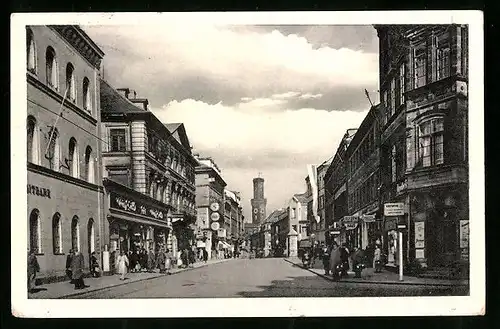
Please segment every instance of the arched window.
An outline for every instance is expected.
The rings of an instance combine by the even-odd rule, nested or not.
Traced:
[[[41,253],[41,235],[40,216],[39,211],[38,209],[34,209],[30,214],[29,220],[30,250],[34,252],[35,253]]]
[[[58,68],[56,58],[56,54],[53,48],[49,46],[46,51],[46,76],[47,84],[51,87],[57,90],[58,90]]]
[[[90,183],[94,183],[94,163],[92,157],[92,148],[88,145],[85,152],[85,179]]]
[[[54,254],[60,254],[63,252],[62,247],[62,232],[61,221],[61,217],[59,213],[55,213],[52,219],[52,228],[53,246],[53,250]]]
[[[80,239],[79,224],[79,220],[77,216],[74,216],[71,223],[71,237],[72,249],[76,251],[80,251]]]
[[[66,67],[66,80],[67,98],[74,102],[75,102],[76,98],[76,90],[74,72],[74,68],[72,64],[68,63]]]
[[[32,163],[39,164],[39,135],[37,123],[35,117],[29,116],[27,120],[27,161]]]
[[[27,29],[27,70],[34,74],[36,74],[36,50],[34,38],[33,33],[31,29]]]
[[[70,175],[73,177],[78,178],[79,176],[79,157],[78,146],[75,138],[71,138],[69,142],[69,161]]]
[[[49,164],[50,168],[51,169],[55,171],[59,171],[60,163],[60,155],[59,134],[57,130],[58,129],[52,129],[49,133],[49,139],[51,135],[52,136],[49,142],[49,145],[47,155],[46,155],[49,160]]]
[[[88,222],[87,232],[88,240],[88,250],[89,254],[90,254],[95,251],[95,234],[94,221],[91,217]]]
[[[90,87],[90,82],[88,78],[86,76],[83,80],[83,108],[88,111],[90,112],[92,111],[92,107]]]

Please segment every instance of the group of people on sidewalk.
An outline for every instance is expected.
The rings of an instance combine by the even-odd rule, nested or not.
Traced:
[[[334,240],[328,247],[323,243],[314,245],[309,252],[311,253],[312,257],[310,264],[313,265],[318,260],[322,260],[325,275],[331,275],[335,278],[339,278],[348,275],[348,270],[353,270],[357,276],[361,274],[363,268],[367,265],[372,266],[377,273],[381,270],[382,258],[381,250],[379,244],[374,244],[373,251],[369,248],[364,250],[356,246],[352,252],[343,244],[339,246]]]

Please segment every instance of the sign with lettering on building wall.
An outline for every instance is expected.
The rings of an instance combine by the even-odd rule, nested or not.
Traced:
[[[415,230],[415,248],[424,248],[425,244],[425,222],[415,222],[414,226]]]
[[[159,220],[167,220],[167,214],[165,211],[152,207],[140,202],[132,200],[123,196],[116,194],[112,192],[110,195],[110,207],[132,213],[141,215]]]
[[[30,194],[48,198],[50,199],[51,197],[51,193],[50,189],[37,186],[29,184],[27,184],[27,194]]]
[[[203,228],[207,228],[208,227],[209,213],[208,208],[198,208],[197,215],[197,220],[198,224],[202,226]]]
[[[356,216],[344,216],[342,220],[342,224],[343,223],[346,230],[350,230],[355,229],[358,225],[359,218]]]
[[[385,203],[384,206],[384,215],[387,216],[403,216],[404,214],[404,203]]]

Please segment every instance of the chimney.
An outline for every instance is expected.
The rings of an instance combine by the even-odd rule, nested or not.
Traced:
[[[132,103],[137,104],[142,104],[142,107],[144,111],[148,111],[148,103],[149,105],[148,99],[142,98],[131,98],[129,99]]]
[[[129,88],[117,88],[117,91],[123,96],[128,99],[129,98],[130,90]]]

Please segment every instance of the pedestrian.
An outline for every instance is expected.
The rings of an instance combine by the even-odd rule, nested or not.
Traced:
[[[188,249],[189,261],[191,267],[193,267],[195,262],[196,262],[196,255],[195,250],[196,250],[194,246],[190,249]]]
[[[89,286],[85,285],[83,277],[84,274],[83,271],[85,265],[84,258],[83,254],[80,251],[76,250],[72,259],[71,265],[72,275],[73,282],[75,286],[75,289],[82,289]]]
[[[167,275],[171,275],[171,271],[173,260],[173,253],[168,249],[166,249],[165,258],[165,266],[167,274]]]
[[[334,278],[338,278],[339,266],[340,268],[342,264],[340,254],[340,249],[337,244],[333,241],[332,248],[330,255],[330,259],[329,263],[330,267],[330,271]]]
[[[324,269],[325,273],[325,275],[329,275],[330,267],[329,263],[330,261],[330,251],[328,247],[325,246],[327,245],[323,245],[322,252],[322,256],[321,254]]]
[[[110,266],[111,274],[115,274],[117,272],[116,269],[116,250],[113,250],[110,255]]]
[[[141,272],[141,256],[139,252],[139,250],[136,250],[134,254],[135,254],[135,272]]]
[[[28,250],[27,268],[28,286],[28,293],[33,292],[33,290],[36,284],[36,273],[40,271],[39,262],[38,264],[37,258],[34,252]]]
[[[187,248],[184,248],[181,253],[181,260],[183,264],[183,267],[187,268],[189,265],[189,253]]]
[[[354,271],[357,278],[361,277],[362,270],[365,268],[364,261],[365,256],[364,251],[360,248],[356,246],[353,252],[351,257],[352,261],[352,266]]]
[[[343,276],[347,276],[348,275],[347,273],[349,269],[349,251],[345,245],[346,244],[343,244],[340,249],[341,260],[342,266],[342,274]]]
[[[136,251],[129,251],[129,256],[130,268],[130,272],[132,273],[136,272],[136,266],[138,258],[136,253],[134,252]]]
[[[74,255],[73,249],[69,249],[68,254],[66,260],[66,274],[70,280],[70,283],[73,284],[72,273],[71,269],[72,259]]]
[[[161,248],[156,258],[157,262],[157,266],[160,270],[160,273],[165,273],[166,257],[165,253],[164,252]]]
[[[145,248],[142,248],[141,251],[141,268],[147,271],[147,267],[148,255]]]
[[[147,256],[147,270],[150,274],[151,273],[155,270],[154,269],[156,261],[155,259],[155,255],[152,248],[151,247]]]
[[[208,257],[208,250],[207,252],[206,248],[203,248],[202,253],[203,251],[203,260],[206,264],[207,263]]]
[[[95,251],[91,253],[90,262],[90,270],[92,277],[98,277],[100,272],[99,269],[100,269],[99,266]]]
[[[381,252],[380,248],[378,244],[376,244],[374,253],[373,262],[373,266],[375,270],[376,273],[380,273],[381,271]]]
[[[125,276],[127,272],[127,269],[129,265],[129,261],[127,255],[121,250],[117,260],[118,268],[118,273],[121,274],[120,280],[125,280]]]

